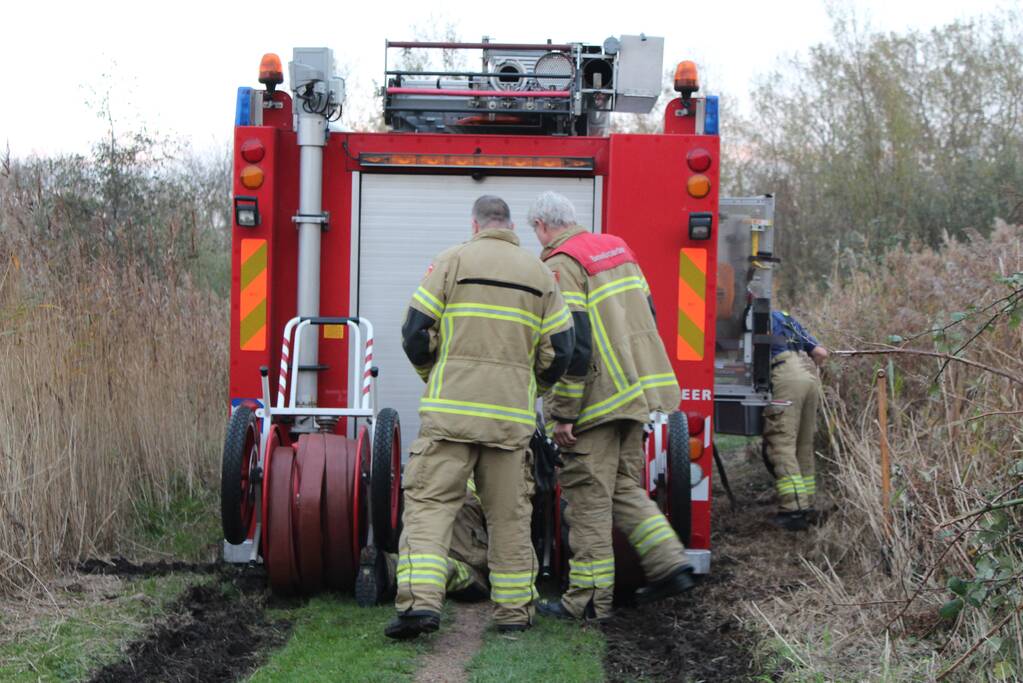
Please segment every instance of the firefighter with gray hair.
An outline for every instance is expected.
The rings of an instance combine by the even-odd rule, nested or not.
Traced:
[[[396,618],[384,629],[388,638],[409,639],[438,629],[451,564],[448,559],[454,521],[463,504],[468,480],[473,477],[487,525],[490,593],[498,632],[523,631],[532,624],[538,563],[530,539],[533,482],[531,457],[527,448],[535,429],[537,391],[545,391],[565,373],[574,345],[573,321],[550,270],[535,256],[519,247],[507,204],[499,197],[484,195],[472,206],[472,239],[438,254],[413,295],[402,331],[404,352],[427,385],[419,406],[421,426],[403,475],[405,508],[396,569]]]
[[[621,530],[638,553],[648,584],[637,592],[637,602],[649,602],[681,593],[693,587],[692,570],[680,539],[641,485],[644,427],[653,411],[670,412],[679,406],[681,393],[657,328],[649,287],[631,249],[621,238],[607,234],[592,234],[576,224],[575,207],[561,194],[546,192],[537,197],[527,217],[544,249],[541,256],[557,278],[575,325],[576,343],[567,372],[544,398],[545,418],[565,461],[559,479],[566,502],[572,557],[569,562],[569,587],[560,601],[540,603],[538,611],[552,617],[605,620],[611,615],[614,580],[613,526]]]

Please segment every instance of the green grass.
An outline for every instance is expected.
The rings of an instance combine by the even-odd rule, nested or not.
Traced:
[[[61,614],[48,613],[19,628],[13,637],[0,640],[0,681],[73,681],[85,679],[93,670],[120,658],[122,646],[143,632],[151,621],[162,614],[167,604],[179,595],[194,577],[169,575],[124,582],[110,598],[102,593],[81,598],[76,604],[62,606]]]
[[[398,643],[387,639],[383,634],[384,625],[394,616],[393,607],[387,606],[369,609],[357,607],[352,599],[329,595],[312,599],[301,607],[268,610],[268,619],[290,619],[294,625],[290,640],[283,648],[270,656],[269,661],[250,678],[250,683],[337,681],[389,682],[411,680],[416,668],[416,657],[429,646],[431,638],[422,638],[411,643]]]
[[[744,449],[749,442],[760,437],[747,437],[734,435],[714,433],[714,441],[721,453],[735,451]]]
[[[222,534],[219,515],[219,491],[199,489],[190,493],[183,490],[171,500],[168,507],[153,501],[142,502],[136,506],[136,521],[131,540],[138,546],[134,549],[143,553],[148,551],[183,561],[209,561],[219,547]]]
[[[590,683],[604,680],[603,663],[606,642],[599,630],[574,623],[540,618],[535,626],[527,632],[510,637],[489,630],[485,637],[483,646],[469,666],[470,680],[476,683],[531,681],[557,681],[561,683]]]

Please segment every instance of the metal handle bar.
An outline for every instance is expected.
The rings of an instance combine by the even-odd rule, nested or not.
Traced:
[[[356,411],[362,414],[369,410],[371,416],[375,408],[372,391],[374,380],[371,370],[373,355],[373,326],[369,320],[353,316],[341,317],[296,317],[289,320],[284,329],[283,336],[276,413],[286,409],[286,405],[290,405],[289,412],[295,410],[297,382],[292,382],[288,388],[288,380],[292,370],[292,358],[299,358],[302,336],[301,331],[311,325],[329,325],[346,324],[352,331],[352,349],[364,348],[362,356],[355,359],[355,371],[363,377],[361,395],[358,401],[349,398],[348,411]],[[366,329],[366,344],[362,344],[362,327]],[[288,389],[288,404],[285,403],[285,394]],[[309,409],[318,411],[331,409]]]
[[[419,71],[397,70],[387,70],[384,75],[415,76],[438,76],[461,77],[505,77],[518,79],[523,78],[546,78],[570,80],[574,78],[574,74],[544,74],[532,72],[514,73],[455,71]]]
[[[490,97],[513,98],[571,98],[571,92],[567,91],[513,91],[491,90],[452,90],[400,87],[390,87],[386,89],[387,94],[428,95],[455,97]]]
[[[466,42],[426,42],[404,41],[386,41],[386,48],[401,48],[410,49],[414,48],[433,49],[482,49],[505,50],[570,51],[579,46],[568,44],[544,44],[512,43]]]

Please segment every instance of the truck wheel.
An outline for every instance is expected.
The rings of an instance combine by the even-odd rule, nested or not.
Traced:
[[[689,438],[687,418],[683,413],[677,411],[670,414],[668,418],[668,436],[667,517],[679,538],[688,548],[691,534],[691,482],[689,450]]]
[[[383,408],[376,419],[372,452],[371,485],[372,526],[375,545],[384,552],[396,552],[400,534],[402,508],[401,479],[401,437],[399,416],[393,408]]]
[[[257,491],[257,482],[253,481],[256,466],[258,462],[259,434],[255,412],[247,405],[239,405],[229,419],[222,457],[221,513],[224,538],[231,544],[241,544],[246,538],[252,519]]]

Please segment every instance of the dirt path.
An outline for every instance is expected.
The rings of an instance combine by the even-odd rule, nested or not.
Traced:
[[[451,619],[447,619],[439,636],[433,641],[431,650],[420,658],[415,679],[416,683],[463,683],[468,680],[467,666],[482,645],[483,633],[490,620],[492,608],[489,602],[470,604],[452,602]]]
[[[619,609],[616,618],[603,629],[608,641],[605,668],[609,681],[748,681],[756,674],[753,651],[760,636],[750,629],[750,603],[794,590],[809,576],[797,558],[809,548],[814,531],[797,534],[776,529],[765,520],[775,511],[773,482],[761,462],[747,458],[742,452],[725,455],[726,468],[738,501],[738,509],[732,511],[723,490],[714,489],[712,545],[712,571],[689,595],[652,606]]]

